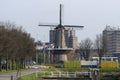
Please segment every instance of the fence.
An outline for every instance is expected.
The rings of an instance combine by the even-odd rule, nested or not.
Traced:
[[[78,79],[82,78],[82,80],[86,79],[91,80],[98,80],[99,75],[99,71],[97,70],[89,70],[91,71],[81,72],[65,72],[61,71],[63,72],[59,71],[45,72],[44,73],[42,76],[43,79],[62,79],[60,78],[67,80],[65,79],[70,79],[74,78],[75,80],[78,78],[80,78]],[[75,79],[75,78],[76,78],[76,79]]]

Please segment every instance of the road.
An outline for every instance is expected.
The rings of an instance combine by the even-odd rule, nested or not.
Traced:
[[[13,73],[4,74],[3,76],[1,73],[0,77],[0,80],[11,80],[11,76],[16,76],[17,72],[13,72]],[[41,69],[28,69],[30,70],[26,70],[20,71],[22,72],[18,75],[21,76],[33,73],[39,71]]]

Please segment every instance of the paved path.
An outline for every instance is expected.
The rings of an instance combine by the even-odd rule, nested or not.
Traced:
[[[12,73],[4,74],[3,76],[1,73],[0,78],[0,80],[11,80],[11,76],[16,76],[16,73],[18,72],[14,72]],[[18,75],[20,76],[21,74],[21,76],[33,73],[39,71],[41,69],[29,69],[31,70],[27,70],[21,71],[22,72]]]

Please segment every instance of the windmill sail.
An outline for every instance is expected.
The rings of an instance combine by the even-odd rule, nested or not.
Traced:
[[[63,25],[62,22],[62,4],[60,4],[59,20],[59,24],[57,25],[53,25],[43,24],[39,24],[39,26],[54,27],[55,27],[54,30],[54,51],[53,52],[55,53],[52,53],[52,62],[65,61],[70,60],[71,52],[73,49],[67,48],[65,38],[65,34],[64,36],[65,32],[64,34],[65,28],[65,27],[78,28],[82,28],[85,26],[73,25]]]

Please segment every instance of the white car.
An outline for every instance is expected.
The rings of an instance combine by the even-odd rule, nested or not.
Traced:
[[[33,69],[37,69],[40,68],[36,65],[30,67]]]

